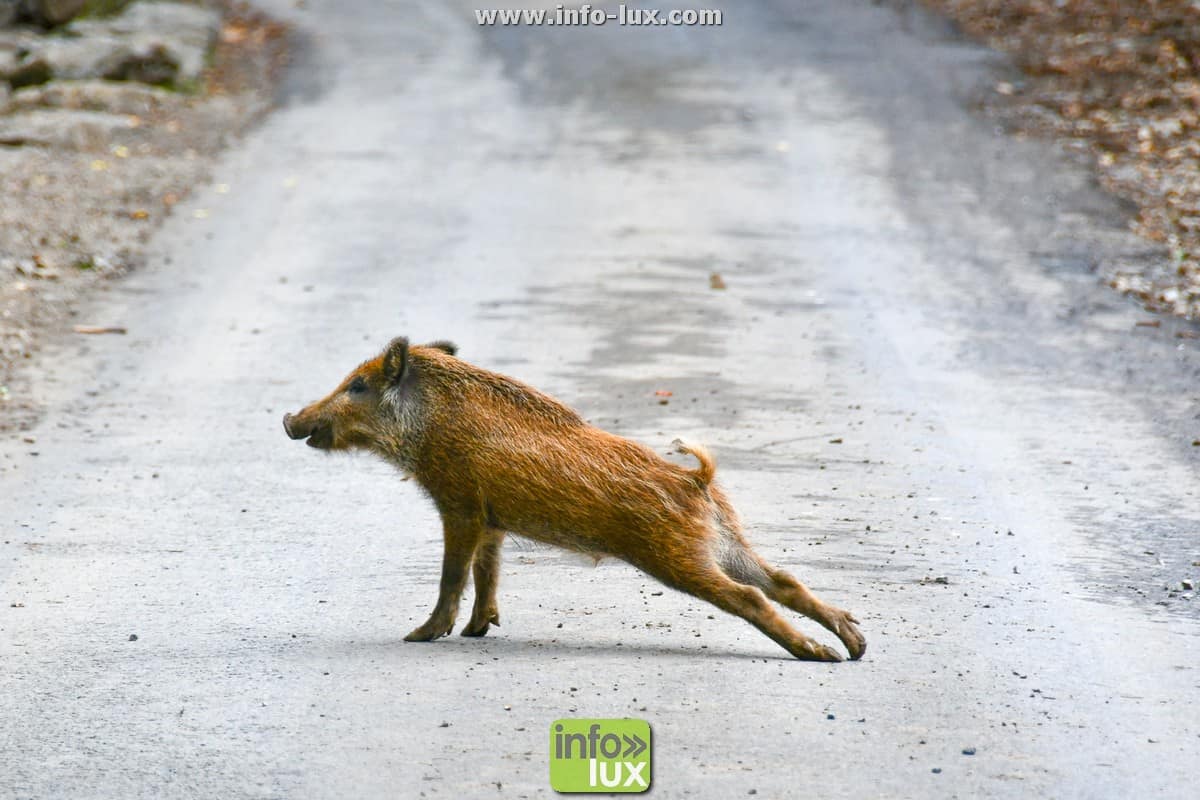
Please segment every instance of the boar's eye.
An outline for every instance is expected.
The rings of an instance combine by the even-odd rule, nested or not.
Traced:
[[[347,389],[348,393],[355,395],[360,395],[364,393],[369,389],[364,379],[360,376],[355,378],[350,384]]]

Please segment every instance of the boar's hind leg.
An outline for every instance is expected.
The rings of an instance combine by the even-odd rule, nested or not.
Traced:
[[[763,562],[763,566],[769,577],[769,583],[763,588],[768,596],[780,603],[813,619],[836,635],[847,649],[852,660],[860,660],[866,648],[866,641],[857,626],[858,620],[849,612],[822,602],[802,583],[785,571]]]
[[[814,620],[839,637],[853,660],[861,659],[867,643],[858,628],[854,616],[848,612],[822,602],[802,583],[787,572],[771,565],[751,550],[743,538],[734,531],[723,529],[720,533],[722,545],[718,550],[718,562],[723,571],[737,582],[759,588],[771,599]]]
[[[444,552],[442,573],[437,603],[428,620],[405,637],[405,641],[430,641],[449,634],[454,624],[461,596],[476,548],[485,529],[481,521],[469,517],[449,516],[443,515],[444,535]]]
[[[474,556],[473,569],[475,596],[473,611],[470,620],[461,632],[463,636],[477,637],[485,635],[491,623],[499,627],[500,623],[496,594],[497,590],[502,547],[505,531],[489,528],[480,539]]]
[[[836,651],[817,642],[794,629],[782,618],[759,588],[734,581],[714,563],[696,565],[695,569],[684,572],[676,571],[672,576],[655,575],[676,588],[713,604],[725,611],[744,618],[798,659],[819,661],[842,661],[841,656]]]

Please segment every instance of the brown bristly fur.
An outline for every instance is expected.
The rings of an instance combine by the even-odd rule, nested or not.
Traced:
[[[365,450],[377,454],[416,479],[433,500],[443,520],[445,550],[439,596],[430,618],[405,638],[411,641],[429,641],[451,632],[469,571],[475,582],[475,607],[462,635],[481,636],[499,620],[496,592],[502,541],[507,532],[599,557],[612,556],[627,561],[669,586],[691,594],[747,620],[797,658],[839,662],[840,654],[795,630],[780,615],[767,598],[811,618],[836,634],[855,660],[862,655],[866,645],[852,614],[819,601],[799,580],[764,561],[749,547],[734,509],[714,480],[715,463],[705,448],[676,441],[677,449],[696,458],[700,467],[690,470],[667,461],[645,446],[588,425],[571,409],[534,388],[460,360],[448,341],[415,347],[399,337],[379,356],[360,365],[329,396],[283,419],[288,435],[323,450]]]

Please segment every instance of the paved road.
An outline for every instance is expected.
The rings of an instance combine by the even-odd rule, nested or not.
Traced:
[[[231,192],[200,191],[157,238],[152,267],[110,286],[80,321],[127,324],[129,336],[66,339],[37,369],[47,411],[34,440],[0,443],[0,797],[547,797],[547,725],[558,716],[641,716],[653,724],[655,797],[1162,797],[1191,795],[1199,750],[1197,601],[1163,587],[1199,578],[1197,345],[1163,328],[1135,328],[1143,313],[1098,285],[1096,265],[1156,256],[1124,232],[1123,212],[1053,150],[1005,138],[967,108],[1004,66],[902,4],[761,2],[730,5],[722,29],[478,29],[467,4],[310,1],[307,10],[280,9],[310,36],[283,108],[217,168]],[[480,640],[402,643],[433,603],[440,553],[437,517],[417,489],[366,458],[326,457],[285,439],[279,417],[321,394],[394,335],[457,340],[466,359],[519,376],[564,398],[595,423],[665,450],[678,434],[708,443],[761,551],[861,618],[869,653],[857,664],[797,663],[752,628],[613,563],[595,568],[553,551],[510,542],[500,590],[504,626]]]

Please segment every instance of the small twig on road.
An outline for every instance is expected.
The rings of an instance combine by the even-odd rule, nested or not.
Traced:
[[[82,334],[119,334],[123,335],[127,333],[127,329],[122,326],[98,326],[76,325],[73,328],[75,333]]]

